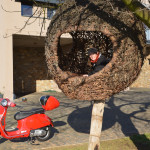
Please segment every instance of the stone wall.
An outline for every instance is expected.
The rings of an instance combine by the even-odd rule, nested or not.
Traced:
[[[13,68],[14,87],[14,92],[16,95],[21,94],[25,94],[34,92],[38,91],[38,92],[47,90],[51,90],[56,89],[54,90],[59,90],[56,84],[54,87],[54,83],[51,81],[51,77],[48,75],[48,71],[45,59],[44,51],[45,52],[44,48],[35,48],[29,47],[25,48],[19,47],[14,47],[13,56],[13,63],[14,61]]]
[[[58,87],[58,86],[55,82],[54,80],[36,80],[36,92],[47,91],[51,90],[54,91],[61,92],[61,91]]]
[[[144,64],[141,70],[140,74],[137,79],[130,87],[139,87],[146,88],[150,88],[150,54],[149,54],[144,61]]]

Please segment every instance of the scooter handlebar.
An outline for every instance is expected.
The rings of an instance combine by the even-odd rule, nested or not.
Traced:
[[[11,101],[7,98],[4,99],[0,98],[0,104],[5,107],[11,106],[9,107],[15,107],[17,105]]]

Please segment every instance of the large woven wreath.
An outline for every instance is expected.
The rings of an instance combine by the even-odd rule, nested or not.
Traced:
[[[140,71],[143,61],[143,57],[142,52],[145,48],[145,33],[143,25],[134,15],[134,14],[127,10],[127,9],[121,1],[111,0],[112,1],[98,0],[66,0],[64,4],[58,9],[55,15],[52,20],[48,29],[46,41],[46,49],[45,53],[48,66],[50,73],[51,74],[61,90],[70,98],[84,100],[104,100],[112,95],[121,91],[127,87],[130,86],[137,77]],[[98,48],[100,52],[110,59],[110,62],[100,71],[91,76],[85,78],[81,75],[88,72],[89,68],[87,50],[90,46]],[[60,43],[60,36],[65,33],[69,33],[72,37],[73,41],[71,49],[68,49],[68,52],[63,53],[63,48]]]

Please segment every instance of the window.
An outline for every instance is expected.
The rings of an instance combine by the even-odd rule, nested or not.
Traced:
[[[150,42],[150,29],[146,29],[146,38],[148,45]]]
[[[54,15],[56,11],[56,9],[53,9],[47,8],[47,18],[51,19]]]
[[[52,3],[56,4],[63,3],[65,1],[63,0],[34,0],[37,1],[47,3]]]
[[[32,5],[22,4],[21,2],[21,15],[24,16],[28,16],[28,17],[32,16],[32,10],[33,6]]]

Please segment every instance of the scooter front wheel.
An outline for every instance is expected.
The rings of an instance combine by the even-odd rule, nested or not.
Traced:
[[[35,137],[37,140],[43,142],[41,141],[45,141],[49,139],[51,132],[51,128],[49,126],[47,130],[45,128],[46,134],[47,135],[41,136],[37,136]]]

